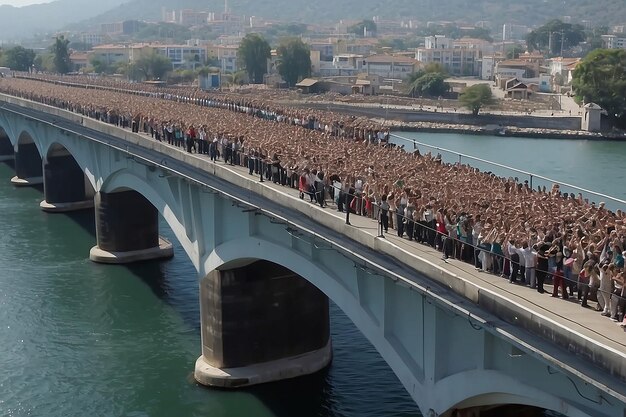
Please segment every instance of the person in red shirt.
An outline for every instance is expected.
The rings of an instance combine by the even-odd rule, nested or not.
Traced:
[[[566,289],[566,285],[564,277],[563,270],[562,260],[558,260],[558,254],[557,256],[557,268],[553,275],[553,288],[552,297],[558,297],[558,288],[561,287],[561,293],[563,299],[569,299]]]

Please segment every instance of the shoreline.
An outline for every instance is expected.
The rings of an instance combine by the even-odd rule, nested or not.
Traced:
[[[605,141],[626,142],[626,136],[617,136],[619,137],[608,136],[598,133],[579,131],[563,131],[555,130],[509,127],[502,127],[492,128],[475,125],[462,125],[415,122],[402,122],[395,120],[384,120],[372,119],[373,122],[380,123],[387,127],[392,131],[403,132],[444,133],[448,133],[468,135],[476,135],[510,137],[520,137],[538,139],[590,140],[599,141]]]
[[[483,119],[485,124],[456,123],[451,121],[458,117],[462,113],[442,112],[433,112],[425,110],[394,109],[390,111],[382,107],[366,106],[360,106],[355,103],[330,103],[322,104],[303,101],[288,103],[295,106],[329,110],[342,113],[366,118],[372,122],[394,131],[409,132],[446,133],[511,137],[521,137],[541,139],[591,140],[598,141],[615,141],[622,142],[626,141],[626,134],[618,135],[571,129],[560,129],[544,127],[524,127],[505,124],[494,123],[493,118],[499,115],[484,113],[474,117]],[[506,115],[507,118],[519,121],[525,121],[532,120],[533,116],[520,115]],[[418,116],[424,119],[440,119],[439,121],[430,120],[408,121],[407,116]],[[540,119],[556,119],[560,117],[541,116]],[[383,110],[387,118],[380,117]],[[441,119],[450,119],[445,121]]]

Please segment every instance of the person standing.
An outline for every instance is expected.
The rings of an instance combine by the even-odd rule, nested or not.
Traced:
[[[352,202],[354,198],[355,189],[352,185],[352,179],[348,178],[344,187],[345,193],[344,191],[345,202],[344,200],[345,205],[346,215],[346,224],[349,225],[351,224],[349,220]]]
[[[389,209],[390,207],[387,201],[387,196],[383,195],[381,199],[380,208],[380,217],[381,233],[383,229],[385,233],[387,233],[389,224],[388,221]]]

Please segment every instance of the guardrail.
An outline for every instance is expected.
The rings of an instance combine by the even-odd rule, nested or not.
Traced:
[[[536,186],[545,186],[549,190],[553,184],[558,184],[561,192],[572,191],[586,195],[596,196],[611,202],[612,204],[607,203],[607,207],[613,209],[622,208],[626,208],[626,201],[606,194],[584,188],[558,180],[498,163],[438,146],[428,144],[396,134],[391,133],[390,136],[398,141],[405,142],[412,145],[414,150],[420,150],[421,153],[425,148],[429,151],[443,152],[453,157],[443,162],[457,163],[461,164],[473,162],[477,162],[483,165],[483,167],[491,167],[496,168],[493,173],[505,176],[511,176],[504,173],[514,173],[513,177],[520,183],[528,181],[530,189]],[[473,167],[482,168],[474,164]],[[411,151],[410,147],[407,151]],[[444,159],[442,154],[442,160]]]

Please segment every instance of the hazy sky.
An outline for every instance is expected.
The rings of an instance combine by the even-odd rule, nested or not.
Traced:
[[[24,6],[32,4],[43,3],[51,2],[53,0],[0,0],[0,5],[10,5],[19,7],[20,6]]]

